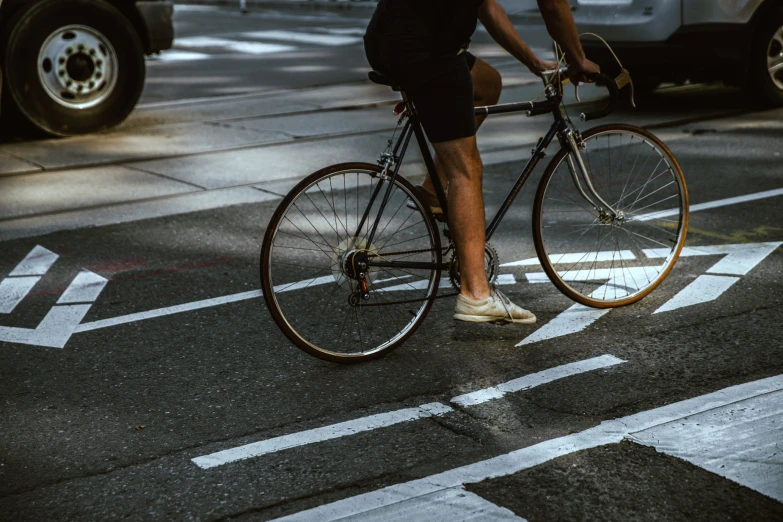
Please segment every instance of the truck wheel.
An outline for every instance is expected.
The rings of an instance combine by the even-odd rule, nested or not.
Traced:
[[[762,21],[756,35],[750,59],[750,86],[761,98],[767,105],[783,106],[783,9],[777,9]]]
[[[38,128],[53,135],[70,136],[108,129],[122,122],[133,109],[143,90],[145,78],[144,51],[138,35],[126,17],[111,5],[101,0],[44,0],[30,5],[11,20],[5,55],[6,92],[23,116]]]

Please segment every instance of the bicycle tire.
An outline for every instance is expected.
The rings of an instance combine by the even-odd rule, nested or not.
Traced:
[[[599,158],[606,157],[609,163],[608,170],[602,158],[598,167],[599,175],[588,165],[596,190],[617,210],[623,210],[625,222],[611,222],[609,231],[600,231],[607,223],[601,221],[594,209],[588,208],[571,180],[570,187],[576,195],[576,200],[566,192],[556,193],[564,199],[553,198],[556,184],[567,186],[564,170],[570,174],[566,159],[571,150],[562,147],[547,166],[537,190],[534,206],[533,233],[536,251],[541,265],[548,278],[562,293],[580,304],[596,308],[610,308],[630,305],[650,294],[668,275],[676,263],[686,239],[689,215],[688,193],[682,170],[670,150],[653,134],[636,126],[623,124],[610,124],[592,128],[582,134],[588,164],[593,153]],[[618,184],[613,178],[612,151],[601,153],[600,140],[606,135],[607,149],[611,149],[611,137],[616,135],[630,137],[620,157],[619,169],[623,169],[628,151],[639,145],[635,160],[629,173]],[[581,234],[575,240],[598,230],[599,243],[594,251],[577,248],[573,253],[562,247],[555,247],[553,236],[556,227],[565,228],[563,236]],[[673,185],[677,190],[669,189],[658,197],[673,193],[655,204],[676,200],[677,208],[652,209],[642,215],[636,206],[640,201]],[[643,185],[645,166],[634,175],[642,153],[654,159],[656,155],[644,150],[645,146],[659,155],[658,165],[668,166],[660,175],[655,167]],[[637,223],[650,228],[662,237],[662,231],[674,238],[667,237],[665,242],[631,230]],[[655,187],[665,182],[667,171],[672,181],[642,196],[650,183],[663,178]],[[591,211],[595,214],[591,224],[575,224],[576,217],[565,213],[583,215],[587,221]],[[601,251],[601,244],[611,234],[616,246],[607,251]],[[558,206],[572,204],[576,210],[557,210]],[[660,258],[664,259],[662,266],[646,266]],[[606,298],[609,288],[614,288],[614,298]],[[569,267],[565,272],[556,268],[555,263]],[[612,191],[622,189],[618,201]],[[601,268],[597,265],[610,263],[611,268]],[[641,187],[631,190],[638,181]],[[623,238],[627,250],[620,245]],[[676,219],[664,219],[676,214]],[[634,197],[632,204],[627,203]]]
[[[340,204],[339,198],[346,196],[345,209],[347,213],[349,204],[353,208],[353,202],[347,195],[355,188],[343,185],[344,193],[335,197],[341,187],[334,188],[334,179],[343,173],[357,174],[355,202],[357,206],[356,222],[358,227],[360,210],[366,207],[366,203],[360,208],[361,187],[367,187],[360,184],[360,175],[371,179],[383,170],[376,165],[365,163],[344,163],[327,167],[316,172],[307,177],[294,187],[281,202],[272,217],[266,231],[261,252],[261,280],[264,300],[276,324],[287,338],[306,353],[326,361],[347,364],[355,363],[383,357],[406,341],[418,328],[424,320],[437,295],[441,275],[439,269],[432,269],[427,280],[426,288],[419,299],[402,299],[398,301],[388,301],[382,294],[391,295],[396,286],[375,289],[372,293],[376,299],[373,303],[353,305],[355,315],[374,306],[385,311],[378,313],[378,320],[384,323],[383,329],[386,334],[393,328],[395,319],[404,322],[399,315],[392,315],[397,311],[396,304],[420,303],[419,307],[412,319],[401,330],[392,332],[387,341],[369,349],[354,353],[343,353],[325,345],[334,339],[316,339],[304,332],[303,320],[293,320],[290,306],[281,303],[283,293],[288,293],[288,287],[276,286],[275,263],[280,257],[276,252],[276,236],[285,234],[280,228],[285,219],[293,223],[288,215],[289,211],[293,214],[295,207],[304,217],[306,213],[301,210],[296,202],[305,198],[314,201],[305,195],[310,191],[315,194],[314,188],[322,189],[321,184],[328,180],[332,182],[331,197],[323,196],[328,209],[330,197],[335,217],[334,221],[324,218],[324,222],[334,225],[334,239],[321,236],[317,238],[320,245],[316,248],[323,250],[327,244],[332,250],[332,255],[339,256],[344,254],[340,249],[348,250],[349,246],[341,246],[347,241],[351,248],[356,246],[354,238],[350,238],[351,216],[346,213],[344,225],[339,218],[343,217],[336,207]],[[381,224],[380,228],[388,229],[390,223],[394,222],[402,207],[407,207],[407,200],[413,201],[416,209],[411,211],[420,213],[422,229],[426,230],[431,248],[421,253],[424,258],[431,257],[433,262],[440,264],[442,259],[439,232],[428,206],[418,200],[416,190],[408,181],[398,175],[395,181],[395,189],[390,198],[398,208],[385,228]],[[327,321],[325,314],[330,314],[335,309],[340,308],[339,301],[333,306],[333,298],[336,291],[342,293],[344,289],[339,288],[348,282],[347,275],[341,284],[343,276],[335,268],[343,265],[339,262],[335,265],[332,258],[331,270],[334,275],[336,287],[327,281],[326,286],[331,285],[332,293],[325,304],[319,301],[321,315],[313,317],[312,312],[307,305],[309,319]],[[385,246],[375,253],[382,258],[389,250]],[[376,277],[372,282],[372,287],[390,280],[380,280]],[[361,322],[357,316],[356,321],[359,327],[359,340],[365,342],[361,335]],[[331,252],[314,252],[312,256],[322,259],[322,255]],[[386,232],[379,232],[373,243],[380,244],[379,238]],[[377,199],[381,199],[388,185],[384,185]],[[342,329],[336,342],[339,346],[343,333]],[[361,248],[373,249],[376,245],[365,245]],[[341,242],[335,246],[331,243],[342,237]],[[345,232],[345,238],[341,236],[341,224]],[[390,210],[384,212],[383,216],[392,215]],[[381,270],[393,274],[395,269]],[[371,192],[373,186],[370,180],[370,188],[367,192]],[[414,286],[403,281],[402,285]],[[401,281],[409,276],[400,276]],[[349,288],[353,288],[353,283],[348,283]],[[385,244],[390,243],[391,239],[386,239]],[[317,204],[313,202],[313,208],[317,208]],[[343,319],[343,329],[347,319]],[[403,201],[397,206],[398,200]],[[371,218],[376,214],[372,211]],[[351,313],[349,308],[345,313]],[[332,335],[337,337],[337,331]],[[347,176],[343,176],[344,183]],[[387,208],[392,207],[390,202]],[[406,232],[410,235],[415,232]],[[313,229],[318,230],[314,224]],[[386,254],[392,256],[398,254]],[[323,324],[317,328],[323,328]]]

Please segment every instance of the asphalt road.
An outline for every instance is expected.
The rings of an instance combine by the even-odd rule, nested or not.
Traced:
[[[259,294],[259,255],[262,237],[282,194],[316,165],[342,160],[374,161],[395,123],[379,122],[393,100],[364,83],[359,43],[313,48],[299,42],[297,50],[249,56],[235,48],[176,47],[194,53],[226,55],[151,64],[145,104],[121,130],[103,136],[0,145],[0,279],[0,520],[267,520],[290,515],[305,520],[463,520],[472,515],[491,520],[780,520],[783,516],[782,403],[783,347],[779,317],[783,311],[780,110],[760,111],[729,89],[697,87],[659,92],[635,111],[622,110],[611,119],[648,126],[668,144],[686,175],[692,208],[686,254],[659,288],[636,305],[611,311],[588,322],[552,284],[531,284],[537,265],[503,266],[503,292],[538,315],[536,326],[471,325],[452,321],[454,298],[438,299],[421,329],[406,343],[383,359],[350,367],[325,363],[298,350],[279,332]],[[485,198],[491,214],[499,205],[547,123],[515,116],[489,121],[479,136],[485,155]],[[233,33],[321,27],[357,31],[365,18],[318,13],[315,20],[283,11],[278,18],[193,9],[177,14],[178,36],[228,38]],[[542,162],[493,240],[503,263],[532,258],[531,206]],[[508,65],[506,98],[535,95],[540,88]],[[478,35],[477,47],[498,64],[510,63]],[[307,289],[298,291],[303,314],[314,314]],[[284,67],[311,67],[314,61],[327,69],[285,73]],[[275,96],[249,94],[261,89],[287,90]],[[340,84],[335,88],[310,88],[316,84]]]

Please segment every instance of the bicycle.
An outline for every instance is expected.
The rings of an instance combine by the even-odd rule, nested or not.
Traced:
[[[427,206],[420,201],[412,184],[400,175],[400,168],[411,139],[415,137],[445,216],[449,206],[414,105],[391,78],[373,70],[369,79],[400,92],[403,100],[395,109],[402,131],[395,141],[393,137],[377,163],[344,163],[327,167],[304,178],[281,202],[268,225],[260,257],[263,296],[276,324],[293,343],[311,355],[331,362],[350,363],[381,357],[405,342],[423,322],[442,286],[449,286],[440,276],[447,273],[452,287],[459,288],[459,268],[446,225],[442,231],[448,243],[442,247],[439,227]],[[627,124],[607,124],[580,133],[562,109],[564,68],[544,73],[546,99],[475,108],[477,116],[526,111],[528,116],[552,113],[554,121],[486,229],[485,265],[489,282],[496,283],[500,265],[496,251],[489,242],[519,192],[555,137],[561,146],[548,165],[537,188],[533,210],[533,237],[538,260],[548,278],[563,294],[583,305],[601,308],[624,306],[637,302],[656,288],[671,271],[684,244],[688,220],[688,195],[682,171],[669,149],[649,131]],[[618,81],[601,74],[590,78],[609,90],[609,103],[602,109],[580,115],[583,122],[609,115],[618,101]]]

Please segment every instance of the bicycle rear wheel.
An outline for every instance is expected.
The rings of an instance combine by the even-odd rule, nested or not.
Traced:
[[[361,251],[371,260],[406,261],[440,264],[442,256],[438,229],[428,209],[417,199],[413,185],[399,176],[395,180],[372,242],[368,238],[390,183],[377,177],[382,169],[373,164],[351,163],[331,166],[313,174],[297,185],[283,200],[274,214],[266,232],[261,255],[261,276],[264,299],[276,323],[288,338],[307,353],[332,362],[353,363],[382,356],[402,344],[423,321],[436,296],[440,280],[440,270],[433,268],[405,268],[369,266],[365,277],[369,292],[366,299],[361,297],[361,282],[352,266],[352,255]],[[367,219],[361,222],[369,206]],[[414,208],[407,207],[410,200]]]
[[[574,182],[568,160],[570,149],[561,149],[547,167],[537,191],[534,209],[534,240],[538,256],[546,276],[530,274],[531,281],[550,279],[560,291],[575,301],[585,305],[600,308],[618,307],[634,303],[646,296],[664,280],[675,264],[685,241],[688,221],[688,194],[683,174],[675,158],[664,144],[652,134],[636,126],[612,124],[590,129],[583,134],[584,149],[581,154],[597,193],[619,213],[616,219],[600,214],[580,194]]]

